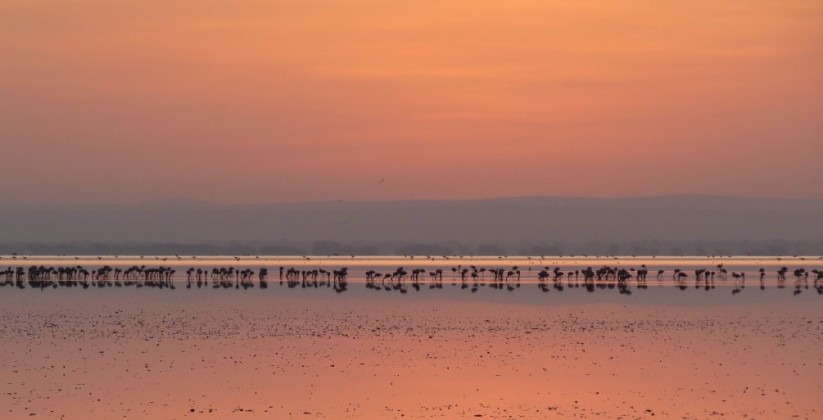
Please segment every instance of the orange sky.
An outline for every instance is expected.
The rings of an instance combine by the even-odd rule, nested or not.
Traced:
[[[341,199],[459,198],[528,195],[622,196],[691,193],[823,198],[823,3],[817,0],[595,1],[462,1],[41,0],[3,0],[0,9],[0,203],[135,202],[176,197],[231,203]]]

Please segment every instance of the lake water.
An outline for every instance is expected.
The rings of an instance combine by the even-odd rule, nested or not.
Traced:
[[[561,303],[567,300],[574,303],[611,301],[630,302],[672,303],[727,302],[732,298],[743,301],[768,301],[787,297],[799,299],[818,294],[815,288],[816,270],[823,271],[823,258],[814,256],[780,257],[776,256],[692,257],[569,257],[490,256],[470,257],[389,256],[60,256],[6,256],[0,256],[0,270],[35,267],[83,267],[91,272],[105,266],[125,270],[131,267],[155,268],[164,267],[175,270],[172,280],[176,286],[175,290],[146,288],[140,292],[147,294],[176,293],[181,296],[214,293],[248,296],[285,295],[337,298],[433,299],[460,299],[530,304],[544,302]],[[249,269],[255,273],[250,279],[254,287],[247,289],[211,289],[214,268],[238,271]],[[630,293],[620,294],[613,278],[594,279],[593,287],[585,287],[583,271],[591,267],[594,271],[604,267],[627,270],[632,275],[625,284]],[[347,282],[349,286],[344,293],[336,293],[323,275],[303,281],[302,273],[318,270],[333,271],[343,268],[348,270]],[[415,270],[421,270],[417,289],[408,273],[402,280],[403,291],[389,286],[401,283],[397,278],[382,277],[402,269],[410,274]],[[103,287],[86,290],[77,287],[78,293],[136,293],[128,288]],[[188,269],[203,271],[202,279],[211,281],[201,289],[196,288],[196,274],[186,275]],[[258,273],[262,267],[268,270],[268,289],[260,289]],[[695,271],[700,269],[715,273],[712,281],[696,278]],[[366,288],[368,272],[378,273],[375,283],[384,287]],[[649,271],[642,288],[636,278],[637,270],[643,267]],[[490,271],[501,268],[505,273],[502,282],[495,282]],[[286,274],[289,269],[296,270],[296,282],[289,288]],[[796,269],[804,269],[808,276],[794,277]],[[538,272],[545,270],[550,274],[541,283]],[[785,267],[785,281],[779,281],[778,271]],[[686,274],[680,281],[675,280],[676,269]],[[442,281],[430,275],[442,269]],[[56,293],[58,288],[30,291]],[[233,275],[228,279],[235,282],[239,277]],[[109,283],[115,279],[114,274],[109,274]],[[733,274],[745,274],[745,280]],[[186,289],[190,277],[192,288]],[[739,293],[731,294],[732,289],[739,289]],[[73,289],[59,288],[63,293]],[[761,282],[760,268],[765,273]]]
[[[0,269],[35,266],[132,267],[174,267],[176,288],[116,287],[0,288],[0,341],[4,357],[0,361],[0,418],[324,418],[545,418],[549,417],[662,418],[820,418],[823,366],[818,350],[823,346],[823,297],[810,280],[795,286],[794,269],[823,270],[819,257],[648,258],[424,257],[338,257],[44,256],[2,256]],[[545,291],[538,286],[537,272],[548,267],[565,273],[606,266],[638,270],[644,263],[649,270],[649,288],[639,288],[634,278],[628,282],[628,294],[604,280],[588,290],[579,278],[563,276],[561,292],[549,278]],[[185,288],[188,268],[269,269],[269,286],[248,288]],[[327,285],[280,284],[279,268],[302,270],[349,268],[348,287],[342,293]],[[404,289],[367,287],[366,271],[393,272],[400,266],[406,270],[425,269],[418,291],[407,277]],[[725,281],[716,276],[714,288],[694,283],[694,269],[718,270],[719,263],[730,273]],[[522,277],[494,288],[488,269],[516,270]],[[488,270],[465,284],[450,268]],[[443,269],[442,287],[433,287],[428,272]],[[775,271],[786,265],[787,283],[779,289]],[[671,278],[675,267],[690,274],[682,285]],[[747,273],[745,288],[731,273]],[[761,291],[758,269],[767,272]],[[666,270],[658,282],[656,270]]]

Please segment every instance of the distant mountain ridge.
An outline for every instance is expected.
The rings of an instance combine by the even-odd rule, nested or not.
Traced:
[[[129,204],[94,203],[82,204],[24,204],[0,203],[0,210],[19,209],[48,210],[136,209],[253,208],[264,208],[318,206],[326,205],[373,206],[417,205],[426,206],[473,204],[487,204],[491,205],[508,204],[549,204],[562,206],[590,204],[605,204],[631,207],[641,205],[714,207],[752,205],[762,208],[784,208],[788,206],[795,209],[804,208],[815,210],[823,209],[823,199],[778,198],[717,195],[684,194],[682,195],[660,195],[628,197],[596,197],[550,196],[495,197],[471,199],[450,199],[380,200],[322,200],[316,201],[231,204],[222,204],[190,198],[169,198]]]
[[[743,245],[755,248],[764,244],[782,244],[786,248],[822,252],[817,245],[823,239],[823,200],[781,199],[691,195],[625,198],[530,197],[472,200],[368,201],[341,201],[239,205],[222,205],[192,200],[168,200],[136,205],[0,206],[0,244],[33,244],[46,245],[88,243],[105,244],[234,244],[245,247],[266,244],[276,244],[309,251],[316,248],[365,249],[387,252],[413,247],[456,251],[484,247],[510,253],[533,249],[590,248],[645,249],[660,244],[702,244],[706,247],[735,244],[739,253]]]

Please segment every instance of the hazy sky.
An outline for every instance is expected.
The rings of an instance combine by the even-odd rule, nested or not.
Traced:
[[[615,196],[690,193],[823,198],[823,0],[558,1],[404,0],[333,1],[169,0],[2,0],[0,12],[0,203],[133,202],[180,197],[228,203],[338,199],[460,198],[529,195]]]

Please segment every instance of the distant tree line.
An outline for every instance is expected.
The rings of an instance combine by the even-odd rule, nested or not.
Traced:
[[[614,242],[503,244],[497,243],[469,244],[457,242],[441,243],[385,243],[371,244],[345,243],[334,241],[320,241],[309,243],[249,243],[238,241],[219,243],[177,243],[169,242],[147,243],[112,243],[90,242],[52,243],[0,243],[0,254],[67,255],[245,255],[468,255],[605,255],[823,255],[823,241],[797,241],[775,240],[767,242],[739,241],[696,242],[658,241],[627,242],[623,243]]]

